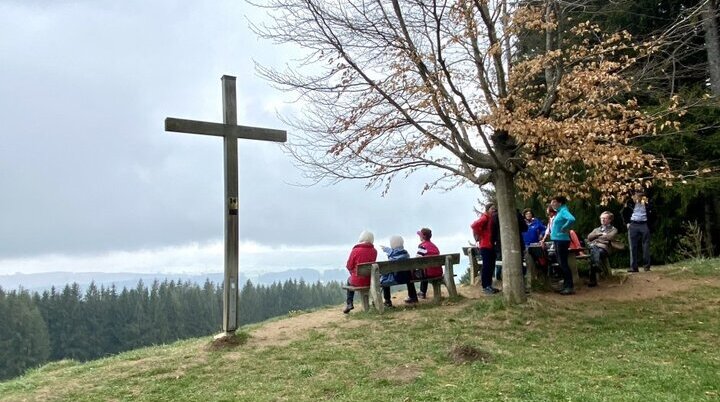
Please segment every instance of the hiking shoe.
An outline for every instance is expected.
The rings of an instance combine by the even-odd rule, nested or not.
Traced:
[[[491,288],[494,293],[498,293],[502,291],[501,290],[497,288],[491,287]]]
[[[484,287],[482,291],[485,295],[489,295],[487,296],[493,295],[497,293],[494,288],[490,287]]]
[[[348,314],[350,311],[354,309],[354,308],[353,304],[347,304],[344,310],[343,311],[344,314]]]
[[[390,308],[394,308],[394,306],[393,306],[391,301],[386,301],[383,303],[385,307]]]
[[[589,282],[587,286],[591,288],[593,287],[597,287],[598,285],[598,283],[596,282]]]
[[[651,270],[649,266],[645,267],[644,266],[644,271],[647,272],[649,272]]]
[[[559,293],[562,295],[571,295],[575,294],[575,292],[573,288],[563,288]]]
[[[637,269],[633,269],[631,268],[626,271],[629,273],[636,273],[640,271],[636,268]]]
[[[424,292],[418,292],[418,294],[417,294],[419,299],[426,299],[426,293]]]
[[[416,304],[418,303],[418,299],[414,299],[409,297],[405,299],[404,298],[404,303],[409,304]]]

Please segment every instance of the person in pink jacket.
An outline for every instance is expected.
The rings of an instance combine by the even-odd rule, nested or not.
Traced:
[[[430,228],[423,228],[416,233],[419,237],[420,243],[415,257],[420,257],[431,256],[440,254],[439,250],[435,244],[431,242],[432,232]],[[418,302],[418,297],[425,299],[427,294],[428,284],[427,279],[420,282],[420,291],[418,294],[412,281],[407,284],[408,297],[403,301],[408,304],[414,304]],[[427,267],[422,274],[424,278],[435,278],[443,275],[443,266]]]
[[[348,285],[356,287],[364,287],[370,285],[370,277],[357,276],[357,266],[362,263],[375,262],[377,257],[377,251],[373,246],[374,238],[372,233],[364,230],[360,235],[358,242],[352,249],[346,264],[346,268],[348,269],[350,276],[347,282]],[[353,303],[355,291],[347,290],[346,306],[342,312],[348,314],[354,308]]]

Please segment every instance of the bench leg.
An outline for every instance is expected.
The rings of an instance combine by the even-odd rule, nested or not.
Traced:
[[[369,311],[370,308],[369,303],[369,291],[365,290],[366,291],[359,291],[359,293],[361,297],[362,305],[365,312]]]
[[[384,310],[384,307],[381,290],[379,268],[377,264],[373,264],[371,271],[370,296],[375,307],[378,312],[382,314]]]
[[[568,258],[568,264],[572,273],[573,281],[576,287],[577,287],[581,284],[578,272],[577,261],[575,254],[576,253],[570,252]]]
[[[478,279],[478,275],[480,271],[480,267],[476,258],[475,250],[471,249],[468,256],[469,257],[470,271],[470,285],[476,285]]]
[[[437,304],[439,304],[441,300],[441,281],[437,280],[439,281],[435,281],[431,282],[433,287],[433,302]]]
[[[609,257],[605,254],[601,259],[600,264],[601,262],[601,266],[600,269],[602,273],[603,277],[608,278],[612,276],[612,272],[610,264]]]
[[[449,297],[457,297],[457,292],[454,280],[454,272],[453,265],[451,261],[450,257],[446,257],[446,260],[444,274],[444,278],[446,289],[447,287]]]

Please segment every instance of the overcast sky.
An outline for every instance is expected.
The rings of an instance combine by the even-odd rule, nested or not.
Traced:
[[[220,272],[223,264],[223,189],[222,140],[216,137],[164,132],[164,118],[171,117],[222,122],[221,75],[237,76],[238,124],[286,129],[276,114],[290,113],[298,107],[287,102],[293,97],[276,91],[254,73],[253,59],[267,65],[281,65],[296,49],[274,47],[258,40],[248,28],[247,18],[257,21],[264,16],[240,0],[192,2],[170,1],[0,0],[0,274],[54,271]],[[448,193],[432,192],[421,196],[422,176],[395,183],[389,194],[382,198],[379,190],[366,190],[363,182],[345,182],[338,185],[303,187],[300,173],[277,143],[239,140],[241,271],[277,270],[292,267],[343,268],[347,254],[363,228],[375,232],[377,244],[386,244],[390,234],[404,235],[408,250],[417,245],[416,231],[423,226],[431,227],[442,252],[456,252],[471,238],[469,224],[475,217],[472,209],[479,192],[470,187]]]

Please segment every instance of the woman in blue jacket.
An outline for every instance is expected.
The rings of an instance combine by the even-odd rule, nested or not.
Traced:
[[[551,232],[551,239],[554,243],[559,264],[562,270],[564,278],[564,284],[563,288],[559,293],[563,295],[570,295],[575,294],[572,273],[569,267],[568,259],[569,253],[570,237],[569,232],[575,221],[575,217],[570,212],[567,206],[567,199],[563,196],[557,196],[552,199],[550,205],[557,213],[552,223]]]

